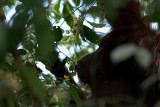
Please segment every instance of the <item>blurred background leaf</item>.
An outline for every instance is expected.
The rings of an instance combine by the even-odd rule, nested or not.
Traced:
[[[77,107],[81,107],[82,103],[79,94],[79,90],[71,83],[64,78],[62,73],[61,77],[56,76],[56,70],[61,71],[65,65],[69,73],[76,78],[76,73],[74,70],[76,63],[80,58],[86,54],[91,53],[97,49],[100,38],[107,34],[110,31],[112,23],[117,14],[117,9],[121,6],[126,3],[127,0],[54,0],[1,0],[0,3],[0,107],[39,106],[37,107],[46,106],[48,107],[53,106],[62,106],[69,107],[73,100]],[[123,61],[134,54],[137,62],[142,66],[147,66],[150,62],[150,54],[145,51],[134,49],[139,52],[132,52],[133,46],[128,47],[122,46],[114,51],[112,58],[115,61]],[[159,7],[160,3],[159,0],[141,0],[145,15],[150,17],[151,22],[157,23],[157,29],[159,29]],[[61,61],[55,71],[52,71],[55,65],[57,60]],[[145,60],[141,60],[142,56]]]

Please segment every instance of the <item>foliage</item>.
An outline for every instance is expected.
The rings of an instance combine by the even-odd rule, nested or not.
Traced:
[[[51,106],[68,107],[73,99],[77,107],[81,107],[81,102],[78,90],[76,86],[70,82],[68,77],[64,76],[65,78],[57,78],[53,76],[55,74],[44,74],[42,69],[37,67],[37,64],[41,62],[44,64],[47,70],[51,71],[53,66],[60,54],[67,54],[57,47],[60,46],[67,47],[68,50],[75,48],[75,52],[76,56],[72,55],[65,55],[68,59],[67,61],[71,71],[72,76],[76,74],[74,71],[77,60],[83,55],[87,53],[89,49],[95,50],[96,44],[99,44],[100,37],[95,31],[96,28],[103,28],[107,23],[105,22],[106,18],[111,25],[112,22],[117,13],[116,14],[117,8],[122,4],[120,3],[127,0],[121,0],[121,2],[117,2],[117,0],[107,0],[107,2],[104,0],[72,0],[72,2],[65,0],[1,0],[0,3],[0,107],[17,107],[22,106],[26,107],[30,106],[37,107],[35,106],[41,107],[45,106],[49,107]],[[147,14],[151,16],[151,20],[158,22],[160,9],[159,11],[158,5],[159,1],[157,0],[142,0],[142,4],[148,4],[144,5]],[[12,17],[8,21],[6,17],[8,12],[5,8],[8,7],[12,7],[16,5],[16,11]],[[80,46],[81,51],[77,51],[77,50]],[[74,56],[70,58],[69,56]]]

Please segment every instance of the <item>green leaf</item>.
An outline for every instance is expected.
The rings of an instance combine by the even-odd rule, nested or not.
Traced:
[[[28,21],[29,16],[27,12],[28,11],[24,11],[24,12],[18,14],[15,18],[13,22],[13,24],[11,28],[10,28],[7,36],[8,38],[7,39],[8,41],[8,45],[10,49],[16,49],[19,43],[23,40],[23,35],[24,37],[23,33],[25,32],[25,26],[27,23],[27,19]]]
[[[84,32],[84,37],[85,35],[86,39],[93,43],[98,44],[100,40],[99,36],[92,30],[86,26],[84,24],[83,28]]]
[[[105,27],[106,24],[100,23],[97,24],[97,23],[87,21],[88,23],[94,27],[99,28]]]
[[[15,72],[16,70],[16,68],[7,61],[6,62],[0,63],[0,68],[3,72],[4,69],[4,71]],[[8,60],[13,60],[11,59],[10,59]]]
[[[83,0],[83,4],[87,5],[87,6],[92,4],[92,2],[93,4],[95,0]]]
[[[44,18],[45,19],[39,20],[38,18],[35,24],[35,29],[36,33],[35,31],[37,37],[37,41],[38,45],[37,54],[42,57],[48,57],[48,55],[52,52],[54,44],[53,43],[53,38],[51,28],[50,22]]]
[[[54,37],[56,42],[62,41],[60,40],[63,38],[62,33],[62,29],[59,27],[55,27],[54,25],[52,32],[52,33]]]
[[[25,31],[25,35],[24,33],[25,36],[22,42],[23,47],[29,51],[29,52],[33,52],[35,47],[36,47],[37,43],[37,38],[35,34],[35,28],[33,24],[29,25],[28,25]]]
[[[39,72],[40,73],[43,71],[34,64],[27,62],[25,65],[30,68],[36,71],[38,71],[37,74]]]
[[[60,10],[60,0],[58,0],[57,4],[55,5],[54,10],[55,11],[59,13],[60,13],[59,8]]]
[[[20,0],[25,6],[25,8],[26,8],[30,9],[28,8],[38,7],[39,9],[42,8],[43,2],[45,1],[41,0]]]
[[[36,71],[30,68],[25,66],[21,66],[20,69],[21,76],[24,81],[26,86],[30,91],[33,96],[37,98],[36,99],[40,102],[38,103],[46,102],[45,93],[44,86],[43,88],[42,84],[39,79],[38,75],[36,75],[35,71],[36,73]]]
[[[63,13],[63,17],[65,18],[69,16],[70,15],[69,11],[67,7],[67,3],[64,4]]]
[[[73,11],[73,7],[67,0],[66,4],[67,4],[68,11],[71,12]]]
[[[74,37],[75,44],[79,46],[82,44],[81,40],[79,36],[80,35],[75,34]]]
[[[98,16],[100,12],[97,6],[92,6],[88,11],[88,13],[92,15],[94,17]]]
[[[93,6],[88,10],[88,14],[89,14],[94,18],[95,18],[99,17],[101,22],[102,21],[103,21],[105,17],[104,9],[101,9],[101,7]]]
[[[64,107],[62,103],[61,102],[57,102],[58,106],[59,107]]]
[[[81,5],[80,4],[80,1],[82,0],[72,0],[73,3],[77,6]]]
[[[72,85],[72,82],[71,84],[68,80],[67,83],[69,86],[69,90],[72,95],[72,96],[76,103],[77,107],[82,107],[82,102],[79,95],[78,90],[75,86]]]
[[[142,90],[146,90],[151,87],[151,86],[159,81],[159,76],[155,74],[154,74],[150,76],[144,80],[141,84],[141,86]]]
[[[23,43],[22,43],[24,48],[28,50],[29,52],[33,52],[36,45],[36,43],[31,39],[25,39],[27,40],[23,41]]]
[[[48,85],[50,85],[51,84],[53,80],[51,79],[50,79],[49,75],[43,75],[44,79],[45,78],[47,86]]]
[[[47,18],[46,11],[42,9],[42,10],[37,11],[37,12],[33,20],[35,28],[35,34],[37,38],[38,47],[36,49],[36,55],[37,55],[36,59],[40,61],[44,64],[45,64],[47,69],[50,70],[51,70],[52,66],[55,62],[57,59],[58,54],[57,53],[55,50],[55,43],[54,45],[55,39],[52,31],[52,27],[50,22]]]
[[[146,12],[148,16],[149,14],[150,19],[154,22],[160,22],[159,17],[160,19],[160,7],[159,9],[160,1],[158,0],[153,0],[150,2],[148,2],[148,4],[146,8]]]
[[[138,49],[138,51],[136,53],[135,58],[138,64],[143,68],[149,67],[151,64],[152,60],[152,56],[150,52],[146,49]]]
[[[58,0],[56,6],[55,4],[54,9],[52,9],[55,15],[55,19],[59,20],[61,17],[59,9],[60,9],[60,1],[62,0]],[[54,4],[53,3],[53,5],[54,5]]]
[[[159,101],[153,106],[156,107],[160,107],[160,101]]]
[[[45,57],[39,57],[41,56],[37,57],[36,56],[36,60],[41,61],[46,67],[46,69],[51,70],[52,70],[52,67],[56,61],[58,57],[58,54],[54,49],[53,52],[49,53],[49,56]],[[38,56],[38,55],[37,54],[37,56]]]
[[[111,56],[110,56],[113,63],[118,64],[129,59],[130,58],[134,56],[137,50],[137,46],[134,44],[125,44],[121,45],[117,47],[111,52]]]
[[[71,13],[73,9],[73,7],[69,4],[71,3],[67,2],[64,4],[63,12],[63,16],[65,19],[65,20],[69,26],[71,26],[73,22],[73,18],[71,14]]]
[[[134,57],[139,66],[141,66],[143,68],[149,67],[151,63],[152,58],[150,52],[146,49],[138,49],[138,47],[134,44],[124,44],[122,45],[121,45],[114,49],[111,53],[111,59],[113,63],[117,64],[127,60],[133,57]]]
[[[69,17],[65,18],[65,20],[70,27],[73,25],[73,20],[74,20],[71,14]]]
[[[10,7],[13,5],[14,5],[15,2],[12,0],[1,0],[0,3],[2,5],[6,5]]]

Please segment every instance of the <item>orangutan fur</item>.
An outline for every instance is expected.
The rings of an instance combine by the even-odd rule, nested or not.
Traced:
[[[115,98],[116,101],[119,96],[128,96],[125,100],[129,97],[133,98],[135,100],[131,104],[126,101],[120,101],[119,107],[121,103],[123,107],[125,104],[132,105],[136,105],[139,101],[143,106],[151,107],[158,102],[160,98],[160,94],[159,83],[158,81],[153,83],[148,89],[142,90],[141,86],[144,81],[150,77],[154,75],[158,75],[160,64],[160,43],[159,39],[160,35],[158,34],[150,28],[150,24],[142,14],[141,8],[139,3],[135,0],[129,0],[125,5],[119,8],[117,17],[116,18],[112,25],[112,31],[101,39],[99,47],[94,53],[86,55],[79,60],[76,68],[80,79],[84,83],[90,84],[92,91],[92,97],[97,99],[109,97]],[[114,64],[111,60],[111,52],[117,47],[124,44],[129,44],[132,43],[137,45],[139,49],[143,48],[147,49],[152,55],[152,61],[150,66],[144,68],[144,67],[139,66],[133,57],[119,64]]]

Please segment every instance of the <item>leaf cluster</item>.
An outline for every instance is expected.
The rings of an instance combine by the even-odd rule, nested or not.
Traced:
[[[111,26],[113,21],[117,14],[117,8],[127,0],[119,0],[121,1],[113,0],[71,0],[73,1],[65,0],[1,0],[0,3],[0,106],[3,107],[36,106],[41,107],[45,106],[49,107],[52,106],[69,107],[70,103],[73,99],[77,107],[81,107],[81,101],[79,95],[78,89],[68,80],[67,80],[62,77],[60,79],[53,74],[44,74],[42,68],[37,67],[39,63],[43,63],[48,71],[51,71],[56,61],[60,54],[64,54],[69,59],[68,62],[70,66],[70,70],[74,71],[77,60],[83,55],[87,53],[89,49],[95,49],[95,46],[99,43],[100,37],[95,30],[97,28],[104,28],[108,22]],[[142,0],[142,4],[145,4],[144,7],[145,12],[150,16],[152,21],[156,21],[158,23],[160,9],[158,8],[159,0]],[[15,6],[16,11],[10,20],[6,20],[6,12],[7,14],[6,6],[10,7]],[[69,50],[74,49],[76,56],[71,58],[62,50],[57,47],[61,45]],[[81,51],[77,51],[78,46],[80,47]],[[72,73],[75,75],[75,72]]]

